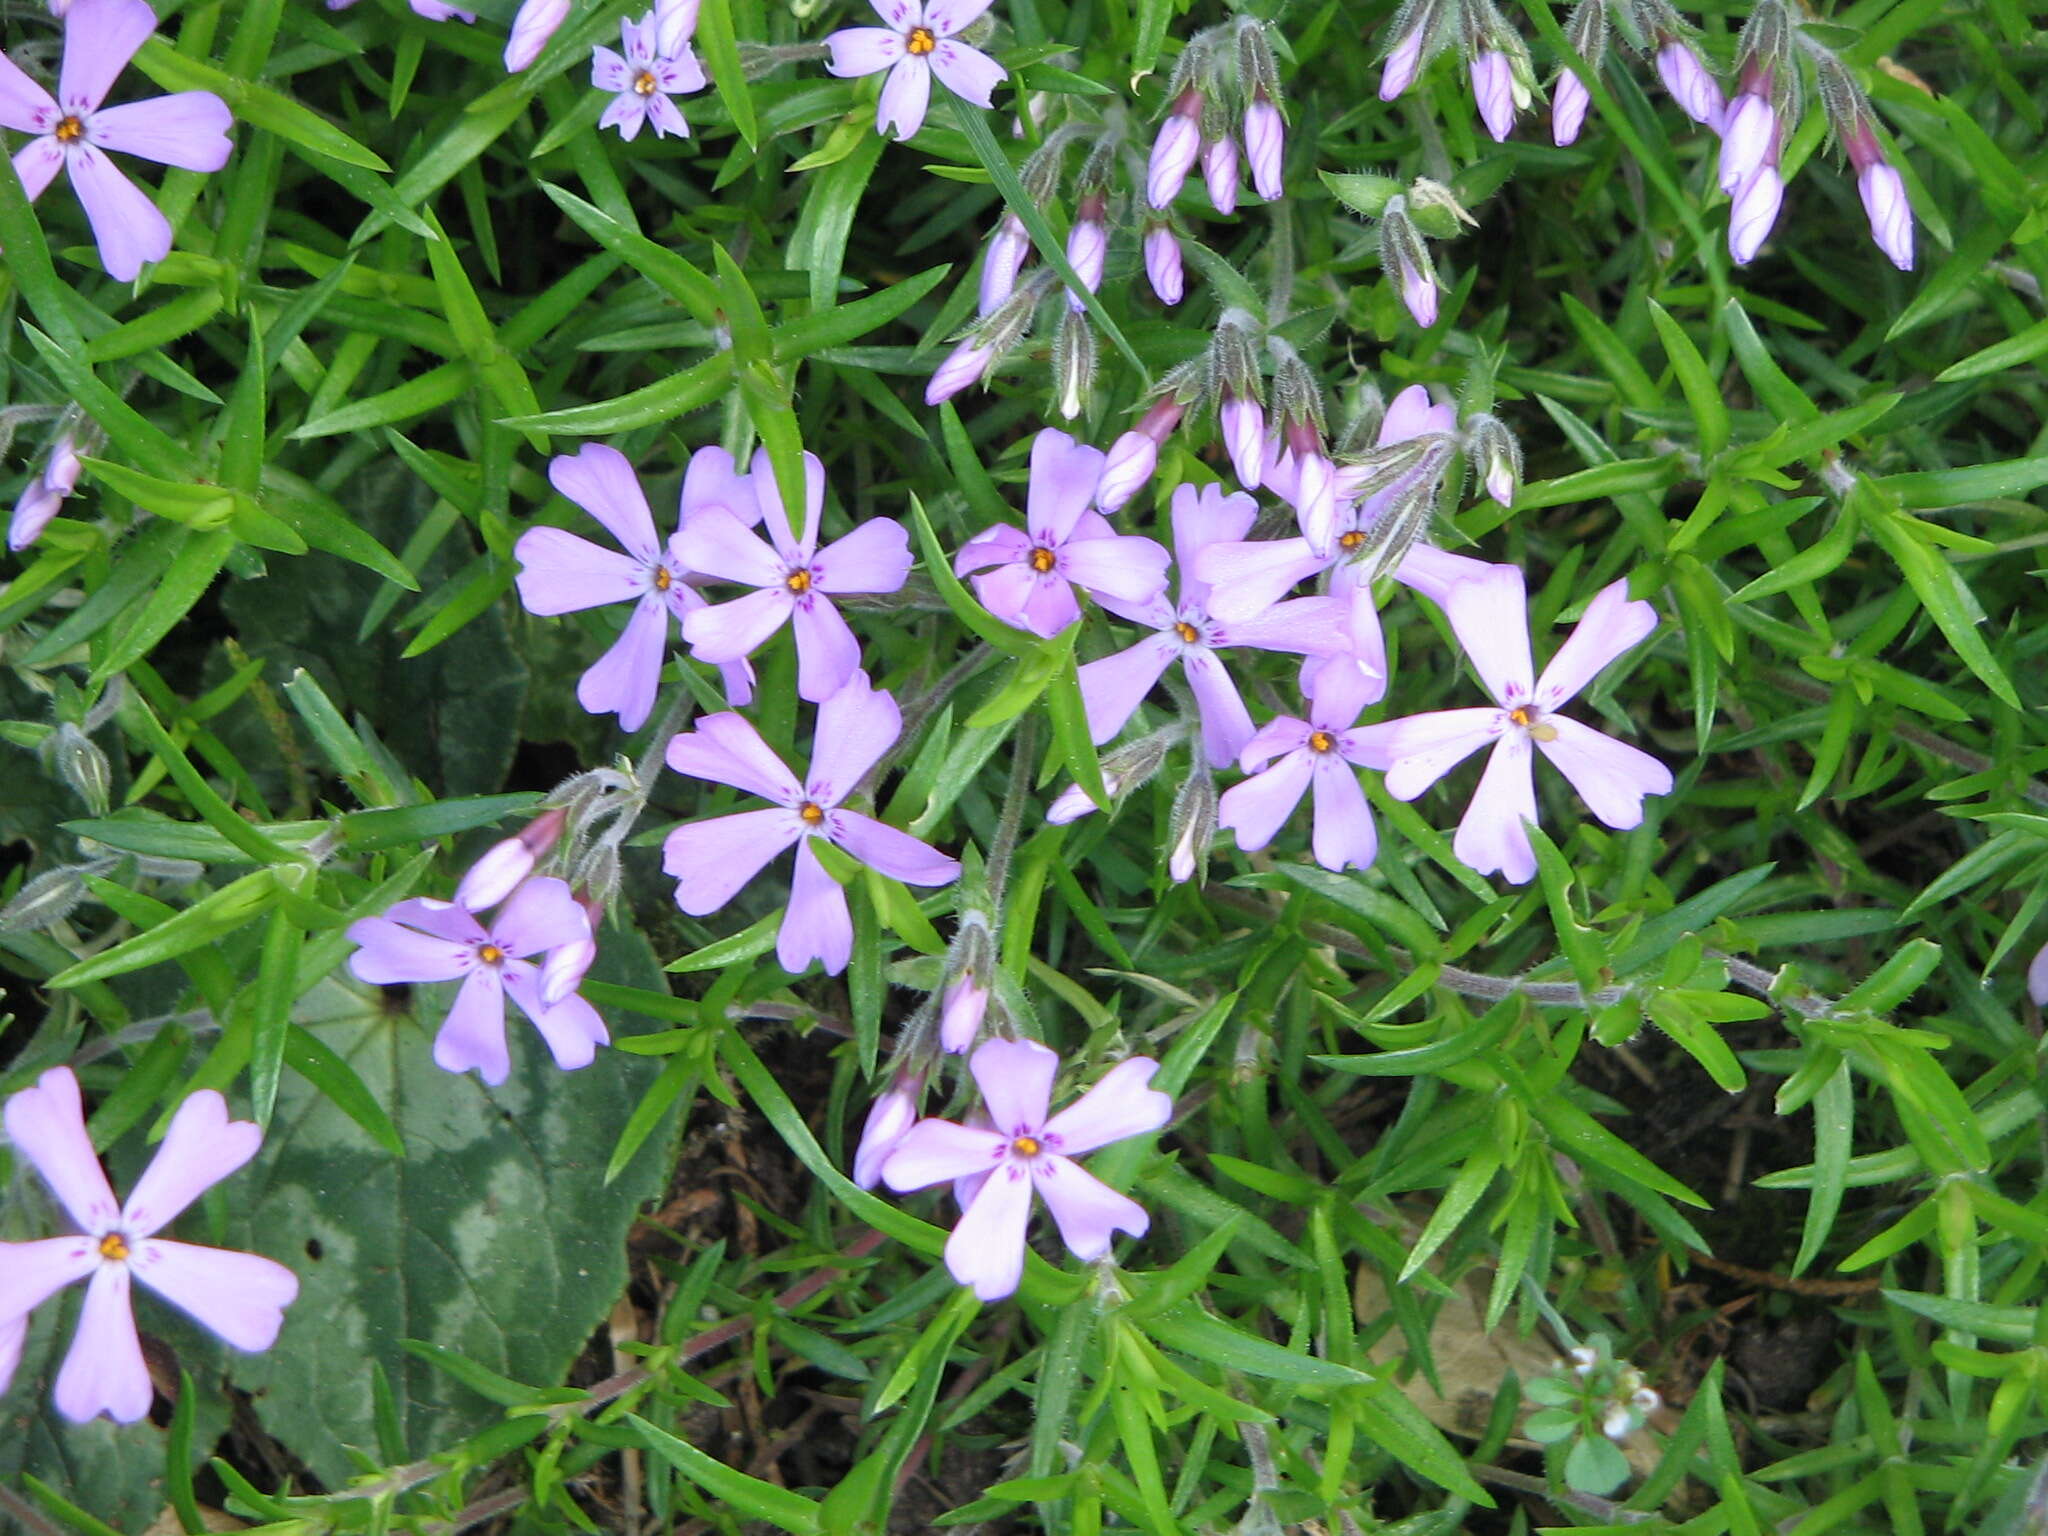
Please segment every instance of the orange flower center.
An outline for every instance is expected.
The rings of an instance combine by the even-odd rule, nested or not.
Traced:
[[[1541,742],[1556,741],[1558,734],[1556,728],[1542,721],[1540,713],[1534,706],[1518,706],[1508,712],[1510,721],[1526,730],[1532,739]]]
[[[799,817],[806,825],[815,826],[821,824],[825,817],[825,811],[814,802],[806,801],[799,809]]]
[[[1337,541],[1340,547],[1348,551],[1358,548],[1366,540],[1363,531],[1353,529],[1342,534]]]
[[[1329,752],[1335,745],[1334,737],[1328,732],[1321,730],[1315,730],[1310,735],[1307,743],[1312,750],[1320,754]]]
[[[633,83],[633,89],[635,93],[643,97],[651,96],[658,90],[658,82],[656,78],[650,71],[643,71],[638,74]]]
[[[98,1246],[101,1256],[106,1259],[116,1261],[126,1261],[130,1256],[130,1250],[122,1234],[115,1232],[110,1232],[101,1239]]]
[[[673,586],[675,578],[665,565],[656,565],[652,584],[658,592],[666,592]]]
[[[1032,548],[1028,558],[1029,565],[1035,573],[1044,574],[1052,571],[1058,561],[1054,551],[1044,546]]]
[[[1030,1136],[1019,1136],[1012,1142],[1012,1150],[1021,1157],[1029,1158],[1037,1156],[1041,1150],[1041,1144],[1038,1139]]]
[[[1176,634],[1184,644],[1195,644],[1201,637],[1195,627],[1185,621],[1177,621],[1173,627]]]
[[[811,573],[806,569],[799,568],[790,572],[785,581],[787,589],[793,594],[801,596],[811,588],[813,581]]]
[[[68,143],[76,140],[83,134],[84,126],[80,118],[74,115],[65,115],[56,125],[52,131],[55,138],[61,143]]]
[[[927,27],[921,25],[912,28],[906,39],[906,51],[913,56],[927,55],[934,51],[937,41],[935,34]]]
[[[479,948],[478,957],[482,962],[488,965],[499,965],[505,958],[505,953],[502,948],[493,943],[486,943]]]

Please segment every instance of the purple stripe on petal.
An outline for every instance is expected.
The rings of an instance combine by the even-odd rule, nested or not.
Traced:
[[[94,233],[102,263],[109,274],[122,281],[133,281],[146,263],[158,261],[168,254],[172,241],[171,225],[148,196],[117,169],[102,151],[76,140],[65,154],[71,178]]]
[[[120,1210],[85,1129],[81,1097],[76,1078],[67,1066],[45,1070],[34,1086],[11,1095],[4,1108],[4,1128],[18,1153],[32,1163],[81,1230],[98,1235],[111,1227]]]
[[[150,1164],[131,1191],[120,1222],[131,1239],[147,1237],[169,1224],[198,1196],[245,1165],[261,1147],[262,1131],[254,1122],[231,1120],[222,1094],[210,1089],[194,1092],[180,1104]]]
[[[49,186],[65,163],[64,151],[56,139],[47,135],[33,140],[16,153],[13,159],[15,169],[23,184],[25,195],[32,203]]]
[[[596,45],[593,49],[591,82],[594,88],[614,94],[630,90],[633,83],[633,71],[622,55],[607,47]]]
[[[450,1072],[460,1073],[476,1069],[485,1083],[496,1087],[509,1077],[510,1061],[506,1038],[501,974],[495,967],[479,966],[466,978],[434,1039],[433,1056],[437,1065]]]
[[[227,133],[233,117],[223,99],[208,91],[187,91],[99,110],[86,123],[86,138],[103,149],[134,155],[147,160],[199,172],[216,172],[225,165],[233,148]]]
[[[26,133],[45,133],[61,115],[55,99],[38,83],[4,54],[0,54],[0,126]]]
[[[940,38],[954,37],[978,19],[988,10],[992,0],[927,0],[923,12],[924,23]]]
[[[1482,574],[1454,586],[1446,598],[1446,616],[1484,686],[1495,701],[1508,709],[1531,701],[1534,691],[1534,674],[1529,645],[1525,582],[1519,567],[1495,564]]]
[[[300,1284],[291,1269],[259,1255],[163,1240],[153,1240],[138,1244],[132,1262],[134,1277],[188,1314],[236,1349],[253,1352],[273,1346],[283,1323],[283,1310],[297,1298]]]
[[[1033,1183],[1052,1215],[1068,1248],[1079,1258],[1090,1263],[1107,1255],[1116,1231],[1142,1237],[1149,1228],[1149,1214],[1133,1200],[1113,1190],[1065,1156],[1051,1156],[1032,1167]]]
[[[124,1263],[101,1263],[89,1284],[75,1334],[55,1384],[53,1397],[59,1412],[74,1423],[85,1423],[103,1412],[118,1423],[135,1423],[148,1413],[154,1394],[133,1321],[129,1269]],[[90,0],[78,0],[73,16]]]
[[[23,1317],[60,1289],[91,1274],[100,1262],[96,1239],[82,1234],[22,1243],[0,1243],[0,1319],[8,1320]],[[0,1361],[0,1393],[4,1391],[9,1370]]]
[[[672,136],[682,138],[689,137],[689,128],[680,111],[666,94],[657,93],[647,98],[647,118],[658,137]]]
[[[851,916],[843,888],[819,863],[806,838],[799,843],[789,903],[777,935],[777,959],[782,968],[795,976],[804,972],[815,958],[828,976],[843,972],[850,959],[853,937]]]
[[[863,77],[891,67],[904,57],[902,32],[885,28],[856,27],[835,31],[824,40],[828,50],[827,69],[830,74],[843,78]]]
[[[771,809],[731,815],[683,825],[669,833],[663,844],[663,871],[678,881],[674,897],[681,911],[693,916],[705,916],[722,908],[774,858],[802,836],[802,823],[791,810]]]
[[[993,107],[993,90],[1007,78],[1007,71],[986,53],[960,42],[945,40],[939,42],[930,57],[931,69],[941,83],[956,96],[985,109]]]

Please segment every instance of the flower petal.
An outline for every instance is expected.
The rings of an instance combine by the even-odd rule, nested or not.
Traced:
[[[721,909],[777,855],[802,836],[802,823],[788,810],[778,808],[718,817],[681,826],[669,833],[663,844],[663,871],[678,880],[675,896],[678,907],[689,916],[704,916]]]
[[[548,617],[618,602],[635,601],[646,591],[645,566],[633,557],[605,549],[565,530],[544,526],[530,529],[517,540],[513,551],[521,567],[515,581],[523,605],[531,613]]]
[[[1235,762],[1255,733],[1251,717],[1221,657],[1206,649],[1189,648],[1182,653],[1183,671],[1196,701],[1205,756],[1212,767],[1222,768]]]
[[[1279,716],[1258,729],[1240,750],[1238,765],[1243,772],[1250,774],[1260,772],[1274,759],[1291,752],[1305,749],[1312,729],[1308,722],[1295,717]]]
[[[541,1000],[538,971],[530,965],[520,964],[505,967],[505,991],[541,1034],[558,1068],[572,1071],[588,1066],[594,1060],[597,1046],[608,1043],[610,1036],[601,1016],[586,1000],[572,993],[551,1007]]]
[[[82,116],[94,113],[135,53],[156,30],[156,16],[145,0],[75,0],[65,15],[65,46],[57,97],[63,111]]]
[[[828,976],[843,972],[850,959],[853,937],[852,921],[843,888],[819,863],[807,837],[799,843],[790,898],[777,938],[777,962],[793,976],[804,972],[815,958]]]
[[[1018,628],[1048,639],[1062,632],[1080,617],[1080,607],[1069,582],[1055,575],[1040,575],[1022,563],[1007,565],[970,578],[977,596],[993,615]]]
[[[941,39],[955,36],[981,17],[988,9],[993,0],[927,0],[923,10],[923,22]]]
[[[760,507],[750,479],[738,466],[731,454],[721,447],[709,446],[694,451],[686,469],[680,497],[681,526],[685,527],[711,508],[720,508],[745,526],[760,522]]]
[[[1152,634],[1116,654],[1082,665],[1077,672],[1092,742],[1099,744],[1109,741],[1121,731],[1181,648],[1171,635]]]
[[[830,818],[835,834],[832,840],[865,865],[906,884],[929,887],[949,884],[960,876],[961,864],[906,832],[858,813],[838,811]]]
[[[824,40],[829,52],[826,68],[830,74],[842,78],[862,77],[889,68],[904,57],[903,34],[887,28],[856,27],[835,31]]]
[[[485,1083],[495,1086],[504,1082],[509,1074],[510,1062],[505,1032],[502,977],[497,967],[477,966],[465,980],[435,1037],[432,1054],[437,1065],[456,1074],[476,1069]]]
[[[253,1121],[231,1121],[223,1095],[209,1088],[192,1093],[179,1106],[147,1169],[131,1190],[120,1221],[130,1238],[147,1237],[169,1224],[198,1196],[245,1165],[259,1151],[264,1133]]]
[[[1021,1279],[1033,1181],[1021,1166],[1007,1162],[984,1181],[956,1225],[943,1250],[950,1273],[984,1302],[1012,1295]]]
[[[703,575],[762,588],[780,588],[785,576],[784,562],[767,542],[753,532],[741,515],[725,504],[715,503],[687,510],[681,527],[670,545],[690,570]],[[734,477],[747,488],[751,499],[751,480]]]
[[[2048,945],[2044,945],[2035,955],[2029,965],[2027,973],[2027,988],[2029,997],[2037,1006],[2048,1005]]]
[[[564,879],[541,877],[523,881],[499,909],[491,925],[491,940],[511,957],[523,958],[573,942],[590,939],[590,919]]]
[[[26,1315],[62,1288],[92,1273],[101,1261],[96,1241],[88,1235],[73,1235],[21,1243],[0,1243],[0,1319],[8,1322]],[[10,1372],[0,1360],[0,1393]]]
[[[1502,712],[1493,708],[1469,708],[1410,716],[1391,722],[1387,750],[1392,760],[1385,777],[1386,792],[1398,800],[1411,801],[1467,757],[1498,737],[1502,729]]]
[[[633,83],[633,70],[623,56],[606,46],[594,45],[592,51],[592,66],[591,83],[593,88],[615,94],[630,91]]]
[[[138,1244],[131,1261],[134,1276],[236,1349],[253,1352],[271,1348],[283,1323],[283,1311],[298,1295],[300,1285],[294,1273],[282,1264],[258,1255],[157,1239]]]
[[[29,141],[13,158],[14,167],[22,182],[27,199],[32,202],[45,190],[64,166],[65,158],[62,148],[54,137],[46,135]]]
[[[1243,542],[1257,519],[1257,504],[1251,496],[1238,492],[1225,493],[1216,483],[1198,488],[1184,482],[1173,491],[1170,510],[1174,556],[1181,575],[1183,602],[1201,602],[1201,595],[1189,589],[1190,580],[1200,582],[1195,573],[1202,551],[1216,543]]]
[[[705,605],[689,612],[682,622],[682,633],[696,659],[718,665],[731,664],[754,653],[788,622],[795,609],[794,597],[778,582],[729,602]]]
[[[1044,1140],[1048,1148],[1067,1157],[1079,1157],[1108,1144],[1164,1128],[1172,1118],[1172,1097],[1149,1086],[1160,1064],[1148,1057],[1131,1057],[1117,1064],[1078,1099],[1044,1124]]]
[[[956,96],[985,109],[993,107],[993,90],[1007,78],[1007,71],[984,51],[947,38],[939,42],[930,56],[930,67],[941,83]]]
[[[1030,459],[1026,524],[1033,541],[1055,546],[1065,542],[1092,501],[1106,460],[1102,451],[1076,442],[1072,437],[1055,429],[1044,429],[1034,437]]]
[[[1327,567],[1329,562],[1315,555],[1304,538],[1287,539],[1216,543],[1205,547],[1194,560],[1193,573],[1210,588],[1206,606],[1209,613],[1220,621],[1233,624],[1272,607],[1292,588]]]
[[[549,464],[549,479],[555,489],[604,525],[626,551],[646,566],[658,562],[661,551],[649,507],[631,462],[620,451],[601,444],[585,444],[576,455],[557,456]]]
[[[1313,774],[1312,754],[1305,750],[1287,754],[1271,767],[1231,787],[1218,798],[1218,824],[1234,831],[1239,848],[1251,852],[1266,847],[1296,808]]]
[[[643,594],[614,645],[580,677],[577,690],[578,702],[591,714],[617,713],[620,730],[633,732],[646,722],[657,694],[661,670],[666,660],[666,644],[669,620],[666,605],[656,593]]]
[[[927,59],[907,55],[897,61],[886,78],[878,102],[876,124],[878,134],[894,131],[893,136],[899,141],[911,139],[921,128],[928,109],[931,78],[931,70]]]
[[[999,523],[984,530],[969,540],[956,553],[954,560],[954,574],[961,576],[993,566],[1012,564],[1026,560],[1034,547],[1031,538],[1021,530]]]
[[[53,1397],[59,1412],[75,1423],[85,1423],[103,1412],[119,1423],[135,1423],[148,1413],[154,1395],[133,1320],[128,1265],[102,1262],[90,1282],[72,1343],[56,1380]],[[77,0],[73,16],[92,0]]]
[[[1394,578],[1443,608],[1453,585],[1483,574],[1489,563],[1419,543],[1410,546],[1401,563],[1393,572]]]
[[[1059,1063],[1058,1054],[1037,1041],[992,1039],[980,1046],[969,1060],[970,1071],[980,1089],[992,1126],[1005,1136],[1039,1135],[1046,1125],[1052,1087]]]
[[[1113,1233],[1120,1230],[1141,1237],[1149,1230],[1149,1214],[1132,1199],[1115,1191],[1067,1157],[1054,1156],[1042,1159],[1031,1167],[1033,1183],[1055,1221],[1067,1246],[1079,1258],[1090,1263],[1108,1254]]]
[[[1348,867],[1369,868],[1377,853],[1376,827],[1355,768],[1335,752],[1320,755],[1314,764],[1312,850],[1317,862],[1326,869],[1339,872]]]
[[[985,1173],[1006,1156],[1009,1139],[987,1127],[973,1127],[927,1117],[906,1130],[882,1163],[881,1178],[895,1192],[909,1192],[974,1174]]]
[[[55,100],[44,88],[4,54],[0,54],[0,125],[19,132],[38,134],[47,132],[62,114]]]
[[[26,1316],[9,1321],[0,1321],[0,1395],[4,1395],[11,1384],[25,1347],[28,1325]]]
[[[1620,831],[1641,825],[1643,797],[1670,793],[1675,782],[1668,768],[1649,754],[1565,716],[1546,715],[1541,723],[1556,733],[1550,740],[1538,740],[1536,746],[1565,776],[1601,823]]]
[[[443,939],[469,946],[479,945],[488,939],[487,931],[473,913],[458,903],[434,898],[414,898],[394,904],[383,914],[385,918]]]
[[[110,275],[121,281],[133,281],[146,263],[162,260],[171,248],[173,229],[146,193],[137,187],[99,150],[89,144],[74,142],[66,156],[71,178],[94,233],[102,264]]]
[[[693,730],[673,736],[667,748],[668,767],[685,775],[729,785],[794,807],[803,797],[803,786],[745,718],[729,711],[698,717]]]
[[[1538,819],[1533,787],[1533,756],[1527,734],[1509,730],[1497,743],[1453,840],[1455,855],[1480,874],[1500,873],[1512,883],[1525,883],[1536,873],[1537,863],[1523,823]]]
[[[1651,603],[1628,599],[1625,579],[1602,589],[1587,607],[1577,625],[1543,671],[1534,691],[1535,702],[1547,713],[1575,696],[1604,668],[1654,631],[1660,619]]]
[[[865,1120],[853,1162],[852,1177],[857,1187],[870,1190],[880,1182],[883,1165],[917,1120],[916,1098],[922,1079],[918,1077],[898,1078],[896,1084],[875,1099]]]
[[[1492,565],[1485,573],[1455,585],[1446,598],[1445,612],[1460,643],[1494,701],[1509,709],[1532,700],[1534,671],[1529,648],[1525,582],[1520,568],[1508,565]]]
[[[1081,587],[1127,602],[1141,602],[1164,591],[1171,558],[1166,548],[1147,537],[1114,535],[1107,537],[1073,539],[1060,548],[1059,560],[1061,572]]]
[[[812,594],[795,602],[792,625],[798,656],[797,694],[803,700],[822,703],[841,691],[860,666],[860,644],[834,605],[823,594]]]
[[[804,792],[824,808],[840,804],[902,733],[901,709],[888,691],[872,688],[866,674],[856,671],[839,690],[821,704],[814,733],[813,755]]]
[[[811,563],[811,573],[817,589],[831,593],[888,593],[900,590],[913,564],[908,535],[902,524],[889,518],[871,518],[818,552]]]
[[[234,120],[225,102],[213,92],[186,91],[95,111],[86,124],[86,138],[102,148],[197,172],[216,172],[226,164],[233,146],[225,133]]]
[[[111,1228],[120,1210],[85,1128],[81,1098],[76,1078],[67,1066],[43,1071],[35,1086],[13,1094],[4,1109],[4,1127],[18,1154],[30,1161],[82,1231],[97,1235]]]
[[[647,119],[654,129],[657,137],[672,136],[683,138],[689,137],[688,123],[668,95],[658,92],[646,98]]]

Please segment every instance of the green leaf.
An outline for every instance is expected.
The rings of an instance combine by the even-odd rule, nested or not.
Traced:
[[[795,1536],[817,1536],[821,1529],[820,1505],[788,1490],[734,1469],[632,1413],[624,1419],[639,1435],[644,1445],[718,1500],[749,1519],[765,1521]],[[722,0],[710,0],[710,4],[722,4]]]
[[[1896,563],[1929,616],[1936,622],[1961,660],[1998,698],[2017,709],[2020,703],[2013,686],[1993,656],[1980,631],[1985,615],[1973,592],[1953,565],[1924,541],[1914,520],[1895,512],[1885,491],[1866,479],[1859,479],[1859,488],[1871,488],[1864,504],[1864,526]]]

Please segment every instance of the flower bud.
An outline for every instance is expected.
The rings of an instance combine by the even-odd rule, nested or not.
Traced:
[[[1656,53],[1657,72],[1667,91],[1689,118],[1704,126],[1718,130],[1725,108],[1725,102],[1720,87],[1692,47],[1682,40],[1671,38],[1665,40]]]
[[[1503,142],[1512,130],[1515,114],[1512,73],[1508,57],[1497,49],[1487,49],[1472,60],[1469,70],[1480,117],[1496,142]]]
[[[1770,103],[1763,95],[1746,92],[1736,98],[1725,118],[1718,171],[1718,184],[1723,192],[1735,194],[1773,154],[1778,125]]]
[[[1103,757],[1101,762],[1104,785],[1112,802],[1118,801],[1128,792],[1149,781],[1162,767],[1168,750],[1185,735],[1185,726],[1176,723],[1119,746]],[[1046,822],[1057,825],[1069,824],[1097,808],[1078,785],[1072,785],[1056,797],[1047,813]]]
[[[1773,227],[1781,209],[1784,187],[1780,174],[1774,165],[1767,164],[1759,168],[1736,193],[1731,209],[1728,242],[1731,259],[1738,265],[1746,265],[1754,258]]]
[[[1216,794],[1212,777],[1205,767],[1198,766],[1178,790],[1169,816],[1168,865],[1170,878],[1177,884],[1185,883],[1204,867],[1217,830]]]
[[[1236,142],[1226,134],[1210,142],[1203,151],[1202,166],[1207,193],[1215,212],[1226,216],[1235,212],[1238,194],[1239,158]]]
[[[534,62],[566,18],[570,9],[569,0],[524,0],[513,20],[503,59],[505,69],[511,73],[522,72]],[[664,47],[661,51],[668,54],[674,51]]]
[[[77,794],[92,815],[103,818],[108,812],[110,800],[110,769],[104,753],[75,725],[67,722],[57,727],[41,748],[60,779]]]
[[[1171,112],[1161,125],[1152,147],[1149,161],[1146,196],[1149,207],[1165,210],[1178,195],[1200,152],[1200,119],[1203,102],[1199,91],[1187,90],[1175,102]]]
[[[1031,252],[1031,241],[1027,230],[1015,214],[1006,212],[989,240],[980,279],[978,314],[987,316],[1009,298],[1015,289],[1017,275]]]
[[[854,1158],[853,1179],[858,1187],[871,1190],[880,1182],[882,1164],[918,1119],[918,1103],[923,1087],[923,1074],[904,1073],[898,1076],[887,1090],[875,1100],[866,1119]]]
[[[1108,450],[1102,475],[1096,489],[1096,506],[1105,513],[1113,513],[1122,509],[1149,480],[1157,467],[1158,447],[1143,431],[1129,430],[1120,435]]]
[[[1068,261],[1089,294],[1098,291],[1103,278],[1107,248],[1107,229],[1103,221],[1104,201],[1099,194],[1084,197],[1080,202],[1076,218],[1069,231],[1066,252]],[[1084,311],[1085,305],[1079,293],[1070,292],[1067,296],[1070,312]]]
[[[1247,106],[1243,122],[1243,133],[1246,155],[1255,189],[1260,197],[1268,201],[1278,200],[1283,194],[1284,123],[1278,108],[1262,94]]]
[[[1467,427],[1467,449],[1482,476],[1487,494],[1503,507],[1510,506],[1521,479],[1521,455],[1518,442],[1504,424],[1489,413],[1473,417]]]
[[[1623,1404],[1613,1404],[1606,1409],[1602,1421],[1602,1432],[1610,1440],[1619,1441],[1625,1439],[1635,1426],[1635,1418],[1628,1406]]]
[[[516,837],[496,843],[470,867],[456,889],[453,899],[456,905],[473,912],[491,908],[506,898],[533,869],[535,860],[531,851]]]
[[[1418,325],[1433,326],[1438,318],[1438,283],[1432,262],[1420,234],[1409,215],[1405,196],[1397,195],[1386,206],[1380,224],[1382,267],[1390,272],[1398,286],[1403,302]]]
[[[1914,266],[1914,227],[1910,206],[1900,174],[1892,165],[1879,163],[1866,166],[1858,175],[1858,188],[1875,242],[1900,271],[1911,271]]]
[[[1086,406],[1096,366],[1096,344],[1093,329],[1084,316],[1071,310],[1062,314],[1054,339],[1052,363],[1057,409],[1064,418],[1071,420],[1079,416]]]
[[[1237,396],[1227,390],[1219,410],[1219,420],[1233,468],[1242,487],[1247,491],[1257,490],[1264,479],[1266,456],[1264,409],[1258,400]]]
[[[1148,278],[1155,293],[1162,303],[1172,305],[1179,303],[1184,295],[1184,276],[1181,251],[1177,237],[1169,225],[1159,224],[1148,230],[1144,238],[1144,259]]]
[[[57,438],[41,475],[30,479],[17,502],[9,522],[8,545],[10,551],[18,552],[32,545],[61,510],[62,503],[75,489],[81,466],[71,435],[67,432]]]
[[[961,342],[942,362],[928,383],[924,397],[926,405],[935,405],[956,395],[975,383],[986,379],[998,358],[994,349],[980,344],[972,337]]]
[[[1576,73],[1568,69],[1559,76],[1553,95],[1551,112],[1553,143],[1560,148],[1574,144],[1579,135],[1590,103],[1589,89]]]
[[[657,52],[672,60],[683,54],[693,37],[698,23],[701,0],[655,0],[656,38]]]
[[[1419,72],[1423,57],[1426,27],[1418,25],[1411,28],[1389,54],[1384,64],[1378,91],[1379,100],[1390,103],[1407,91],[1413,84]]]
[[[25,882],[13,898],[0,911],[0,932],[26,932],[48,928],[64,919],[86,899],[87,889],[84,883],[85,866],[60,866]]]

